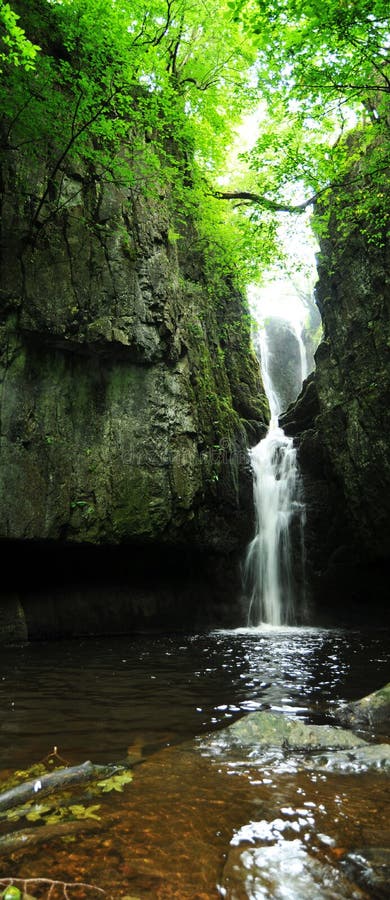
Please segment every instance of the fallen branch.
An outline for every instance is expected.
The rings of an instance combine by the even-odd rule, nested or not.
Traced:
[[[102,823],[95,821],[84,821],[78,821],[68,822],[23,829],[0,837],[0,855],[5,855],[43,843],[61,838],[65,836],[72,835],[85,831],[92,832],[99,831],[102,827]],[[107,821],[105,821],[105,826],[107,825]]]
[[[107,766],[94,765],[89,760],[82,764],[71,767],[59,768],[54,771],[23,783],[12,788],[0,794],[0,812],[22,805],[34,799],[39,799],[57,789],[65,789],[71,785],[100,778],[107,774]],[[119,767],[111,767],[110,772],[114,771]]]

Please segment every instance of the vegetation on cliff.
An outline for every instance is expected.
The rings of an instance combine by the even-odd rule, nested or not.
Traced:
[[[212,247],[212,265],[246,279],[255,272],[260,257],[273,251],[273,238],[266,228],[253,228],[248,217],[224,210],[211,194],[204,175],[211,181],[224,169],[233,126],[239,122],[243,109],[255,102],[255,90],[247,86],[256,55],[252,40],[246,37],[240,24],[233,21],[227,5],[212,0],[206,7],[176,0],[120,7],[111,0],[34,0],[30,4],[17,0],[12,4],[29,42],[41,48],[35,57],[33,70],[26,71],[11,52],[5,65],[1,97],[5,117],[3,149],[28,148],[29,156],[40,158],[44,148],[49,147],[52,161],[40,194],[32,198],[30,240],[35,241],[38,232],[58,210],[53,204],[59,192],[57,179],[64,163],[74,169],[82,162],[90,166],[91,178],[103,178],[125,187],[134,195],[141,193],[156,200],[169,184],[171,206],[183,220],[196,214],[199,242]],[[178,229],[170,234],[172,241],[181,241]],[[46,201],[52,201],[49,214]]]
[[[212,263],[248,282],[277,255],[277,212],[302,210],[321,198],[322,222],[316,225],[323,230],[327,222],[326,206],[331,193],[341,196],[347,227],[374,216],[381,230],[369,228],[370,240],[379,240],[389,215],[385,176],[388,159],[388,143],[390,75],[388,61],[389,24],[384,0],[343,2],[336,0],[206,0],[198,5],[190,0],[157,0],[120,5],[109,0],[14,0],[0,3],[0,61],[4,68],[1,98],[6,121],[3,133],[3,147],[28,147],[30,154],[39,156],[45,144],[51,147],[51,167],[41,193],[33,198],[31,214],[32,237],[47,220],[46,200],[55,199],[56,177],[66,159],[75,166],[80,158],[90,163],[92,179],[96,175],[158,197],[162,184],[172,184],[171,202],[183,216],[196,212],[200,239],[213,248]],[[254,147],[238,155],[234,173],[227,174],[229,157],[243,115],[260,110],[260,130]],[[351,177],[351,156],[359,165]],[[124,141],[130,150],[123,154]],[[354,186],[351,204],[351,178]]]

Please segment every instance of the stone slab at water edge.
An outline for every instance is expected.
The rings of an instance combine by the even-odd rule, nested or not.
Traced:
[[[265,711],[250,713],[224,729],[201,740],[201,751],[228,763],[239,760],[241,765],[244,761],[261,768],[270,765],[280,773],[309,769],[315,771],[321,771],[357,774],[373,770],[383,771],[390,768],[390,743],[370,744],[350,731],[343,729],[338,726],[306,724],[298,719]]]
[[[323,725],[308,725],[298,719],[279,714],[260,711],[251,713],[238,720],[212,738],[232,746],[249,747],[253,745],[266,748],[271,747],[295,750],[317,749],[346,749],[364,746],[366,742],[351,732],[338,727]]]
[[[383,687],[369,695],[359,700],[346,705],[338,710],[338,718],[344,724],[352,727],[374,727],[381,730],[385,727],[390,726],[390,682]]]

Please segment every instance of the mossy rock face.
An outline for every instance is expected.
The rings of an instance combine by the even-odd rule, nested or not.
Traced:
[[[383,624],[388,610],[388,561],[390,553],[390,382],[389,373],[390,245],[384,234],[383,242],[374,237],[382,223],[360,221],[358,198],[355,218],[346,229],[345,212],[342,201],[336,194],[329,198],[330,208],[328,234],[320,239],[316,296],[324,327],[324,337],[315,354],[316,370],[308,392],[308,382],[298,401],[282,420],[287,431],[299,440],[299,455],[307,506],[306,546],[307,570],[311,591],[320,609],[319,622],[347,623],[355,613],[358,621],[373,621],[373,608]],[[351,183],[351,205],[353,201],[353,177]]]
[[[359,553],[367,558],[386,558],[390,552],[390,457],[389,450],[390,416],[388,321],[390,302],[390,284],[389,280],[390,250],[388,242],[382,247],[370,240],[369,225],[341,234],[339,227],[344,211],[335,203],[330,222],[330,234],[322,243],[317,290],[317,298],[325,327],[325,340],[316,353],[316,382],[320,407],[320,415],[317,424],[336,478],[341,485],[352,532],[360,544]]]
[[[0,362],[2,436],[0,448],[0,538],[101,544],[138,541],[193,544],[223,553],[241,550],[250,536],[252,521],[251,479],[247,459],[248,443],[254,443],[266,429],[267,405],[250,339],[246,301],[230,281],[207,277],[202,255],[182,260],[168,235],[177,229],[166,203],[140,197],[133,206],[124,189],[77,174],[77,193],[69,171],[58,175],[58,208],[31,246],[21,241],[30,226],[23,196],[30,187],[38,197],[47,177],[46,162],[11,154],[3,163],[3,264],[1,285]],[[196,237],[196,223],[188,222],[188,233]]]

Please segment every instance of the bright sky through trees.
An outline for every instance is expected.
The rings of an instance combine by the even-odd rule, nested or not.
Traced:
[[[278,212],[295,208],[299,213],[317,200],[316,230],[327,230],[329,201],[337,197],[345,229],[358,228],[380,243],[390,217],[387,184],[390,110],[389,27],[387,4],[382,0],[150,0],[18,0],[0,1],[0,63],[2,69],[3,153],[23,147],[36,159],[50,147],[46,183],[33,203],[32,230],[43,229],[47,202],[64,165],[76,168],[81,161],[99,176],[126,185],[134,197],[140,190],[158,198],[163,185],[177,216],[196,216],[200,242],[213,247],[222,271],[238,274],[246,285],[284,253],[280,249]],[[235,165],[231,164],[232,147],[241,121],[261,109],[257,133],[251,147],[235,149]],[[376,228],[366,228],[367,218]],[[53,198],[50,216],[56,212]]]

